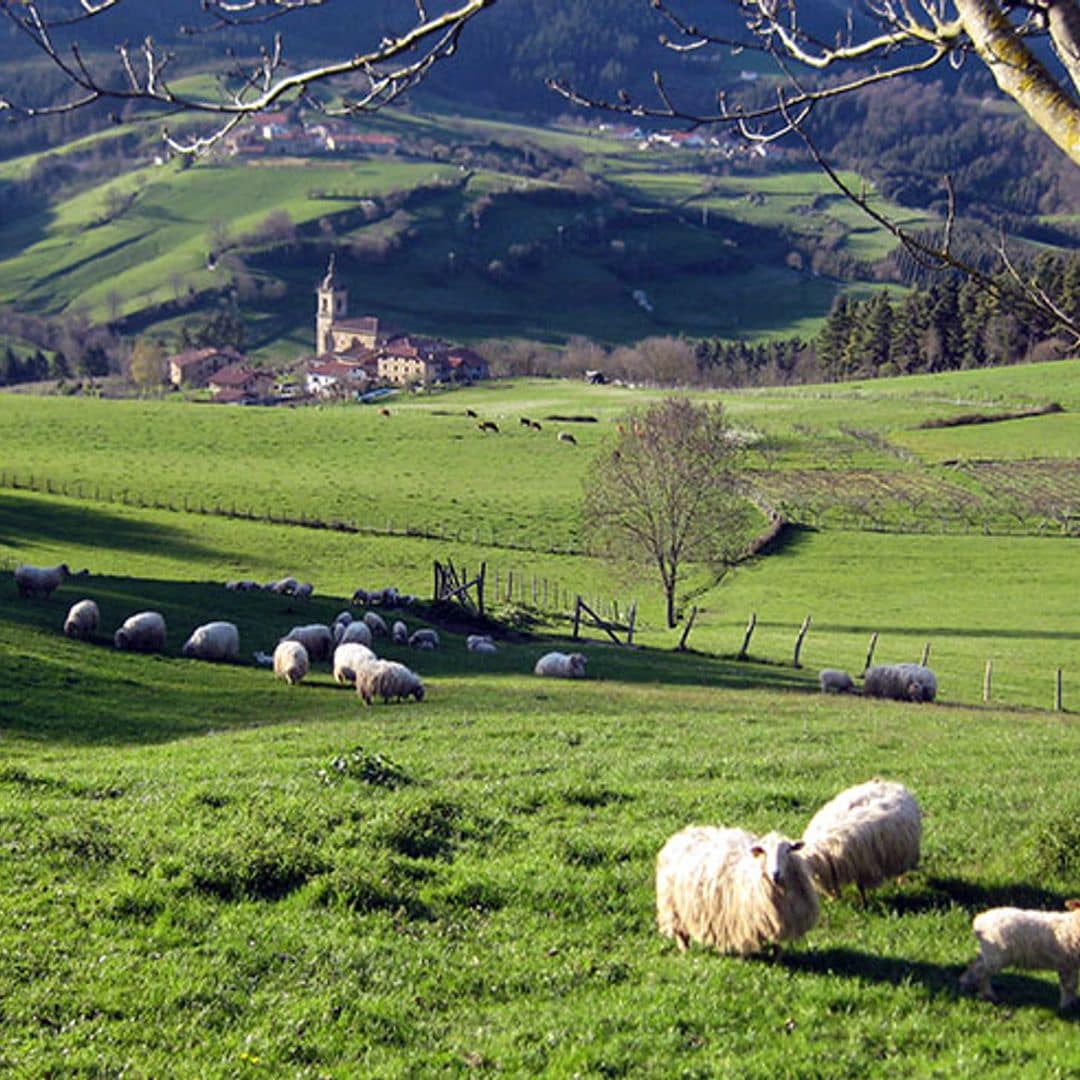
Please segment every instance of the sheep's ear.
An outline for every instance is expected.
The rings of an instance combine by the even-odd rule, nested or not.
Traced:
[[[1065,907],[1069,910],[1080,910],[1080,899],[1069,899],[1065,901]]]
[[[789,850],[793,852],[797,852],[803,849],[805,845],[803,840],[791,842]]]
[[[765,848],[760,845],[755,845],[750,848],[750,854],[755,857],[761,857],[765,855]]]

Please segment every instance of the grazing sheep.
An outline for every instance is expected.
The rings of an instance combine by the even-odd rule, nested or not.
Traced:
[[[316,662],[330,658],[333,648],[333,640],[332,633],[329,627],[323,624],[311,624],[303,626],[295,626],[278,641],[292,640],[302,643],[306,649],[311,662]]]
[[[363,665],[378,658],[374,652],[366,645],[356,642],[350,642],[339,645],[335,650],[333,656],[333,679],[339,683],[355,683],[357,670]]]
[[[855,883],[865,903],[865,889],[877,887],[889,877],[897,877],[918,865],[922,831],[922,811],[912,793],[901,784],[876,778],[839,793],[814,815],[803,833],[803,858],[818,888],[832,897],[838,896],[846,883]]]
[[[725,952],[747,955],[777,942],[799,938],[815,925],[820,911],[817,896],[798,850],[803,846],[774,832],[760,838],[742,829],[693,825],[670,837],[659,853],[656,866],[657,927],[662,935],[674,938],[680,949],[686,949],[692,939]]]
[[[465,411],[467,416],[473,418],[478,418],[478,413],[474,410],[468,407]]]
[[[394,643],[403,645],[407,644],[409,635],[407,624],[401,620],[396,620],[391,627],[391,638]]]
[[[482,432],[490,431],[495,433],[499,433],[499,428],[495,422],[491,421],[482,421],[476,425],[478,430]]]
[[[84,640],[88,640],[96,634],[100,621],[100,613],[97,604],[91,599],[84,599],[74,603],[69,610],[64,623],[63,630],[64,634],[69,637]]]
[[[371,705],[376,697],[380,697],[386,703],[405,700],[410,696],[419,702],[424,698],[424,686],[420,677],[405,665],[395,661],[383,660],[374,660],[360,666],[356,671],[355,680],[357,691],[367,705]]]
[[[557,651],[552,651],[539,658],[534,667],[534,674],[541,676],[564,678],[584,678],[586,674],[586,664],[587,660],[584,654],[578,653],[565,654]]]
[[[300,586],[299,581],[294,577],[288,576],[277,580],[269,582],[263,585],[263,590],[279,595],[294,595]]]
[[[389,631],[386,622],[379,614],[373,611],[366,611],[362,617],[363,621],[368,627],[373,635],[385,637],[389,637]]]
[[[472,634],[467,636],[466,641],[466,646],[467,650],[473,652],[492,653],[497,651],[491,635]]]
[[[47,599],[51,594],[71,573],[65,562],[52,567],[39,567],[27,564],[19,564],[13,573],[19,596],[26,598],[30,597]]]
[[[296,685],[309,673],[310,663],[308,652],[301,642],[294,640],[282,640],[275,648],[273,655],[273,668],[275,677],[283,679],[291,685]]]
[[[347,610],[343,610],[336,615],[333,620],[331,625],[333,626],[339,624],[348,625],[354,621],[354,616]]]
[[[519,417],[519,424],[524,427],[531,428],[532,426],[532,422],[530,418],[523,416]]]
[[[931,669],[917,664],[905,663],[904,664],[880,665],[867,669],[864,676],[864,693],[868,696],[915,702],[931,702],[935,700],[937,689],[936,677]]]
[[[114,632],[114,644],[117,649],[149,653],[164,651],[166,643],[166,624],[163,616],[157,611],[144,611],[131,616]]]
[[[469,651],[481,654],[497,654],[498,648],[493,641],[488,640],[476,642],[473,646],[469,648]]]
[[[557,436],[558,441],[560,442],[577,445],[577,441],[575,437],[572,433],[564,431],[560,431]]]
[[[225,621],[215,621],[196,627],[182,648],[182,655],[186,657],[211,661],[236,661],[239,657],[239,631],[235,624]]]
[[[422,628],[413,632],[408,639],[408,643],[412,648],[424,650],[437,650],[440,646],[440,639],[437,631],[432,628]]]
[[[389,586],[380,589],[368,590],[361,587],[356,589],[351,598],[351,604],[356,607],[365,605],[389,607],[398,605],[401,599],[397,586]]]
[[[1065,1010],[1077,1002],[1077,984],[1080,971],[1080,899],[1066,900],[1066,912],[1052,912],[1005,907],[986,910],[974,916],[972,927],[979,944],[979,954],[962,975],[959,984],[964,988],[975,986],[984,999],[998,1001],[990,981],[992,976],[1007,967],[1026,969],[1053,970],[1058,973],[1060,988],[1060,1009]]]
[[[298,585],[293,594],[296,598],[304,600],[310,599],[310,598],[313,593],[313,584],[309,583],[303,583]]]
[[[542,431],[542,424],[538,421],[532,421],[531,425],[534,430],[538,431]]]
[[[335,644],[358,643],[370,648],[373,644],[373,634],[367,623],[362,620],[356,620],[340,627],[340,634],[335,634]]]
[[[854,693],[854,681],[848,673],[837,669],[823,669],[819,675],[819,683],[823,693]]]

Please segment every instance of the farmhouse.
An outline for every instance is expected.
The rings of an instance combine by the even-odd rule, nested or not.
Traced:
[[[233,402],[258,400],[266,395],[275,378],[271,373],[257,370],[245,363],[237,363],[221,369],[209,378],[209,387],[216,400]]]
[[[182,352],[169,358],[169,377],[172,385],[198,388],[206,386],[211,376],[226,366],[242,363],[244,358],[233,349],[209,347]]]

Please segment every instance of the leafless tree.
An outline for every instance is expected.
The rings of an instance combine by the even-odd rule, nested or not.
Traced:
[[[588,472],[584,505],[584,522],[601,550],[627,567],[650,568],[658,571],[665,599],[668,627],[677,625],[676,593],[689,564],[703,564],[720,571],[741,550],[748,519],[748,506],[738,495],[742,454],[720,405],[697,405],[685,398],[671,397],[630,415],[621,425],[615,445],[601,453]]]
[[[308,91],[318,84],[333,84],[345,93],[339,112],[350,113],[373,110],[390,103],[419,82],[436,63],[454,54],[465,27],[497,0],[456,0],[454,6],[431,14],[427,0],[415,0],[415,19],[408,28],[370,43],[355,42],[343,25],[341,56],[324,63],[293,66],[284,35],[279,32],[247,58],[229,52],[232,69],[213,91],[182,89],[175,82],[176,55],[146,34],[139,43],[117,42],[114,57],[108,61],[79,44],[78,33],[86,24],[116,12],[153,8],[146,0],[0,0],[0,14],[61,74],[67,92],[56,102],[22,101],[16,87],[0,90],[0,111],[29,117],[68,112],[104,101],[150,103],[174,111],[207,115],[211,130],[188,138],[165,132],[165,139],[176,152],[205,151],[250,115],[275,105],[307,98]],[[191,34],[273,22],[300,11],[321,7],[326,0],[191,0],[195,24],[184,29]]]

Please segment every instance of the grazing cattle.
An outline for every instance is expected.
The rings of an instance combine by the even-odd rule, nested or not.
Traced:
[[[497,433],[499,432],[498,426],[492,421],[481,421],[477,426],[478,430],[484,432],[489,431]]]

